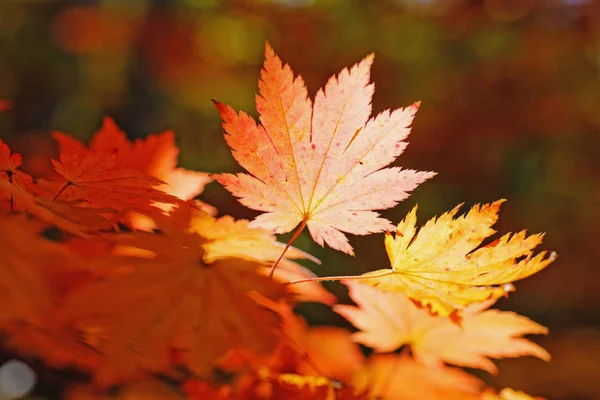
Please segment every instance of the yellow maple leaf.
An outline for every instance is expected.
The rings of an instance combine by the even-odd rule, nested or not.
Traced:
[[[526,334],[546,334],[548,329],[516,313],[496,310],[486,310],[494,301],[469,306],[464,312],[460,326],[452,322],[449,318],[431,315],[427,310],[419,308],[402,293],[384,292],[359,282],[345,282],[350,290],[350,295],[359,307],[344,305],[334,305],[334,310],[352,322],[360,331],[354,334],[355,341],[371,347],[380,352],[390,352],[406,344],[410,344],[413,356],[428,367],[439,367],[445,362],[461,366],[483,369],[493,374],[497,373],[497,368],[487,357],[499,358],[532,355],[549,362],[550,356],[542,347],[519,336]]]
[[[497,240],[482,247],[477,248],[483,241],[495,232],[491,227],[497,220],[497,213],[503,199],[490,204],[476,205],[465,215],[454,218],[460,206],[428,221],[416,234],[416,207],[398,224],[395,236],[388,232],[385,238],[385,244],[392,268],[374,271],[362,275],[361,281],[382,290],[402,292],[415,301],[430,308],[432,313],[447,316],[463,309],[470,304],[498,298],[515,289],[511,282],[525,278],[541,270],[557,258],[553,251],[547,258],[545,250],[534,256],[533,249],[542,242],[543,234],[526,235],[525,231],[505,235]]]
[[[207,213],[188,207],[189,211],[192,212],[189,224],[191,232],[198,233],[208,240],[202,245],[205,251],[204,260],[208,263],[225,258],[234,257],[252,261],[264,262],[265,266],[259,269],[259,273],[268,274],[272,263],[276,261],[284,248],[283,244],[276,241],[275,235],[270,230],[248,227],[249,221],[245,220],[236,220],[229,216],[215,218]],[[287,282],[299,279],[309,279],[316,276],[310,271],[290,259],[308,259],[320,265],[319,259],[294,247],[290,247],[275,272],[273,278],[280,282]],[[316,281],[308,285],[297,285],[289,287],[298,295],[298,300],[320,302],[327,304],[333,304],[336,298]]]

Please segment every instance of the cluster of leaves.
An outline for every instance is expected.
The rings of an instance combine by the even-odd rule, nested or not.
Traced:
[[[193,199],[211,179],[207,174],[177,168],[177,152],[172,131],[132,142],[108,117],[88,146],[63,133],[54,133],[60,149],[59,160],[52,160],[56,176],[38,180],[19,170],[22,158],[0,140],[0,298],[5,306],[0,321],[6,345],[25,357],[37,357],[53,368],[75,367],[90,376],[90,384],[70,387],[65,397],[76,399],[399,399],[532,399],[527,395],[507,388],[498,393],[461,369],[446,364],[498,372],[490,359],[531,355],[549,361],[549,353],[521,336],[548,332],[545,328],[517,314],[488,309],[498,299],[514,289],[512,282],[538,272],[555,259],[554,254],[533,253],[543,235],[508,234],[481,247],[482,242],[492,235],[501,201],[474,207],[465,215],[457,217],[458,207],[416,229],[416,208],[395,227],[373,210],[391,208],[434,173],[388,167],[403,151],[418,104],[370,117],[374,85],[368,82],[372,56],[332,78],[311,102],[302,80],[267,47],[257,99],[260,125],[246,114],[217,102],[232,155],[249,174],[223,174],[214,176],[246,206],[265,212],[251,222],[225,217],[215,218],[216,208]],[[290,245],[305,226],[317,243],[351,254],[353,250],[343,232],[361,235],[384,231],[391,267],[362,275],[319,278],[292,260],[314,258]],[[359,332],[331,327],[310,327],[291,310],[302,301],[324,302],[352,323]],[[356,306],[336,304],[336,299],[319,285],[323,279],[343,279]],[[300,226],[286,247],[276,241],[275,234],[288,232]],[[367,358],[359,343],[376,351]]]

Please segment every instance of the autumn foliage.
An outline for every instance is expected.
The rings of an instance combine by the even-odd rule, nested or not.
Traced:
[[[6,346],[25,358],[37,359],[55,369],[74,368],[89,377],[89,383],[68,386],[64,396],[73,399],[532,399],[528,395],[508,388],[497,392],[460,367],[480,369],[497,374],[492,358],[534,356],[549,362],[551,355],[523,335],[548,333],[546,328],[521,315],[491,308],[498,299],[515,290],[513,282],[539,272],[555,259],[555,253],[535,252],[544,235],[520,232],[491,239],[502,201],[474,206],[462,216],[458,207],[417,227],[416,207],[396,225],[375,211],[391,208],[434,174],[389,165],[402,155],[419,103],[371,116],[371,97],[375,89],[369,78],[373,55],[335,76],[311,99],[303,82],[268,46],[256,101],[260,124],[248,115],[216,101],[232,154],[246,173],[213,175],[179,168],[173,131],[131,142],[109,117],[87,145],[64,133],[54,133],[60,152],[51,178],[39,179],[19,170],[22,159],[0,140],[0,283],[3,308],[0,323]],[[380,233],[391,264],[360,276],[339,276],[318,278],[296,261],[304,259],[319,265],[319,260],[290,245],[305,226],[316,243],[350,254],[354,253],[345,233],[360,235]],[[251,222],[227,216],[216,217],[215,206],[192,200],[214,178],[246,206],[264,212]],[[299,302],[322,302],[356,326],[355,332],[338,327],[311,327],[293,309]],[[343,280],[355,305],[340,304],[319,282],[323,280]],[[276,235],[297,229],[287,246],[277,241]]]

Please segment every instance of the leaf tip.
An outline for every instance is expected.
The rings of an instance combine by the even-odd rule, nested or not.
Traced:
[[[501,198],[492,203],[492,206],[496,208],[499,208],[503,203],[507,201],[507,199],[503,198]]]
[[[106,129],[115,130],[119,130],[118,126],[116,122],[113,117],[108,116],[104,116],[102,120],[102,128]]]
[[[211,99],[214,104],[221,115],[223,115],[227,110],[227,108],[228,106],[221,102],[214,99]]]
[[[409,213],[410,216],[411,214],[411,216],[416,214],[418,210],[418,204],[414,204],[416,205],[413,207]]]
[[[367,71],[370,70],[371,67],[373,63],[375,56],[375,54],[374,53],[370,53],[363,59],[359,65],[360,65],[367,69]]]
[[[267,57],[271,57],[275,55],[274,49],[273,48],[268,41],[265,41],[265,54]]]

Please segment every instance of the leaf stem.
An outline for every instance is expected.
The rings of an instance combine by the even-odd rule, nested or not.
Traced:
[[[277,266],[291,245],[298,237],[306,225],[308,220],[308,217],[304,217],[298,229],[291,238],[286,245],[284,249],[279,257],[272,267],[269,273],[269,278],[273,278],[274,272]]]
[[[372,278],[376,278],[388,276],[394,274],[394,269],[389,269],[376,274],[369,275],[365,276],[364,275],[352,276],[334,276],[324,277],[310,278],[293,281],[287,282],[287,286],[288,285],[311,282],[328,281],[351,280],[363,280]]]
[[[55,196],[54,195],[53,201],[56,201],[58,198],[64,191],[67,187],[71,185],[70,181],[69,183],[68,181],[58,192]]]

